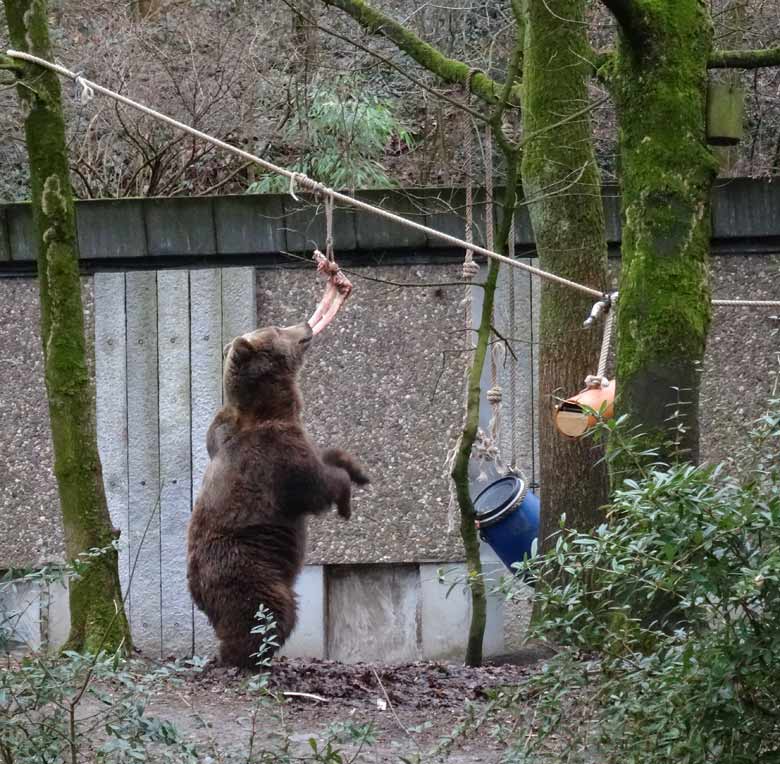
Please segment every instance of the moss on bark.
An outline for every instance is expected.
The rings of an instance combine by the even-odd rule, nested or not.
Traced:
[[[79,274],[75,215],[70,180],[59,82],[55,74],[31,64],[25,64],[20,75],[19,97],[25,111],[25,132],[30,165],[33,216],[38,240],[38,269],[41,311],[41,333],[54,457],[54,469],[59,491],[67,555],[71,561],[90,549],[110,548],[115,538],[107,509],[96,437],[94,394],[87,364]],[[79,578],[70,581],[71,631],[67,647],[83,651],[131,649],[130,635],[122,601],[115,549],[90,559]],[[42,0],[4,0],[11,41],[16,48],[50,60],[52,55],[48,34],[46,3]]]
[[[618,110],[622,169],[623,230],[621,291],[618,319],[618,412],[627,413],[646,432],[667,458],[698,458],[698,367],[703,357],[710,318],[709,255],[711,189],[717,165],[706,144],[706,99],[707,67],[712,45],[712,28],[708,10],[697,0],[644,0],[639,4],[643,15],[642,45],[622,32],[618,52],[607,73]],[[679,444],[671,448],[662,445],[671,438]],[[680,423],[687,429],[682,436],[676,429]],[[677,411],[677,416],[671,424],[668,418]]]
[[[547,0],[525,0],[525,36],[523,84],[524,133],[536,136],[525,145],[522,166],[523,179],[541,268],[600,290],[607,288],[607,255],[603,206],[588,114],[562,123],[562,117],[581,111],[588,100],[587,86],[591,73],[581,0],[561,0],[552,14]],[[601,337],[601,325],[588,332],[581,328],[594,300],[569,289],[543,280],[541,286],[539,404],[539,424],[542,514],[540,531],[541,547],[546,549],[563,513],[568,525],[585,531],[604,519],[601,507],[606,503],[608,482],[605,465],[598,463],[600,454],[589,439],[567,440],[555,431],[553,416],[553,395],[571,395],[582,389],[586,375],[596,373]],[[555,130],[546,130],[551,124],[559,124]]]

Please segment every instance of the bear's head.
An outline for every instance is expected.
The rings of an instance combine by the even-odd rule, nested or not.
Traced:
[[[236,337],[226,348],[223,380],[225,403],[244,411],[253,411],[269,418],[286,416],[297,413],[301,406],[297,383],[297,374],[303,364],[304,354],[312,339],[312,330],[307,322],[286,328],[267,327]]]

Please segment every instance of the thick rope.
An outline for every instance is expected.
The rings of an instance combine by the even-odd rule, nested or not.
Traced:
[[[312,179],[302,173],[290,171],[205,133],[78,75],[66,68],[21,51],[9,50],[5,52],[9,57],[37,64],[73,80],[77,80],[81,87],[89,88],[198,138],[289,179],[293,196],[296,185],[313,193],[331,197],[335,200],[394,222],[446,242],[459,249],[469,249],[469,244],[463,240],[344,194]],[[470,248],[475,253],[489,257],[592,296],[601,297],[600,291],[499,254],[473,243]]]
[[[7,56],[39,65],[76,82],[79,92],[79,99],[84,104],[88,103],[96,91],[235,155],[259,165],[270,171],[290,179],[291,194],[295,197],[294,189],[296,183],[313,193],[322,194],[349,205],[392,221],[448,243],[457,248],[469,248],[466,241],[408,219],[339,192],[300,173],[290,171],[205,133],[100,85],[62,66],[25,52],[10,49],[5,51]],[[540,277],[595,297],[602,297],[602,293],[597,290],[492,251],[487,248],[471,245],[472,251],[521,269]],[[780,300],[713,300],[712,304],[718,306],[780,307]]]
[[[493,141],[491,125],[487,125],[485,129],[484,151],[485,195],[486,201],[485,212],[486,245],[491,251],[495,249],[494,238],[494,183],[492,149]],[[501,421],[501,405],[503,392],[498,380],[498,356],[499,350],[496,341],[491,341],[490,346],[490,358],[491,388],[486,392],[486,397],[492,408],[492,414],[489,426],[490,437],[497,448],[498,447]],[[490,316],[491,325],[495,320],[495,312],[493,309]]]
[[[613,327],[615,314],[614,306],[609,310],[607,314],[598,366],[597,375],[602,378],[606,378],[606,372],[607,364],[613,331]]]
[[[780,300],[733,300],[713,299],[711,302],[712,305],[717,306],[748,307],[780,307]]]
[[[326,257],[331,263],[335,262],[334,251],[333,222],[334,203],[333,196],[326,196],[325,205],[326,229]]]
[[[509,362],[509,411],[511,423],[510,460],[510,469],[516,471],[520,451],[519,436],[519,414],[517,402],[517,362]],[[518,338],[519,334],[516,317],[516,300],[515,273],[514,269],[509,269],[508,276],[509,306],[509,336]],[[509,232],[510,252],[514,256],[515,230],[515,214],[513,213]]]
[[[586,324],[587,326],[592,321],[595,313],[596,315],[606,312],[604,329],[597,371],[596,375],[590,375],[585,378],[585,386],[591,388],[606,387],[609,382],[606,375],[607,365],[611,345],[615,316],[616,292],[610,298],[610,302],[604,301],[600,302],[604,307],[599,309],[595,305]]]

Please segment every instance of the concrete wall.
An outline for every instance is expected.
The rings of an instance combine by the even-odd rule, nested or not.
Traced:
[[[460,562],[463,552],[447,511],[449,494],[444,462],[455,437],[462,409],[463,377],[462,287],[450,285],[459,278],[459,266],[429,248],[396,265],[389,249],[370,255],[354,250],[360,246],[393,247],[397,242],[342,210],[338,229],[357,290],[336,322],[312,349],[303,380],[307,426],[317,444],[349,447],[366,463],[374,482],[357,497],[353,520],[346,525],[326,516],[312,525],[308,570],[300,585],[313,594],[289,650],[300,637],[312,654],[333,654],[348,658],[363,642],[338,626],[339,603],[384,590],[382,611],[361,610],[365,624],[391,618],[407,636],[401,647],[364,640],[377,651],[430,655],[424,627],[426,566]],[[204,432],[219,403],[222,342],[254,324],[297,322],[309,314],[321,290],[310,269],[259,268],[254,276],[250,270],[185,270],[103,273],[84,285],[88,326],[94,314],[101,449],[111,510],[126,542],[121,565],[125,585],[136,552],[143,575],[132,584],[128,605],[139,642],[153,654],[211,650],[210,630],[187,601],[183,578],[184,528],[205,465]],[[39,344],[36,284],[28,279],[0,279],[0,407],[11,415],[0,417],[0,567],[33,567],[62,559],[62,535],[53,478]],[[718,461],[738,447],[747,421],[759,415],[777,369],[778,323],[769,311],[717,307],[704,366],[702,419],[703,455]],[[209,247],[246,250],[256,235],[268,246],[279,246],[280,219],[253,216],[254,201],[209,202],[215,234],[202,240],[191,235],[202,222],[196,207],[174,200],[155,211],[141,202],[101,203],[86,214],[107,213],[129,242],[142,221],[144,257],[165,263],[167,258],[211,257]],[[712,282],[716,296],[780,299],[780,265],[768,194],[749,184],[741,190],[752,205],[715,203],[727,223],[718,223]],[[515,273],[515,329],[509,326],[510,285],[504,268],[496,318],[508,336],[517,336],[518,364],[500,364],[499,373],[504,389],[502,449],[511,454],[513,442],[520,465],[532,479],[535,471],[535,357],[538,288],[525,274]],[[297,212],[285,220],[284,241],[300,247],[322,237],[321,218]],[[24,207],[3,214],[6,266],[27,262],[9,258],[22,251]],[[422,217],[445,227],[457,225],[448,207],[458,202],[456,194]],[[93,255],[115,243],[101,240],[94,226],[79,223]],[[444,606],[456,623],[467,616],[464,603],[451,598]],[[131,264],[135,250],[122,243],[117,265]],[[175,227],[162,224],[167,213],[177,216]],[[611,239],[620,236],[611,216]],[[443,651],[450,650],[443,637],[436,637]]]
[[[120,529],[120,577],[127,596],[127,610],[136,644],[151,654],[163,655],[207,652],[213,641],[210,627],[193,608],[186,587],[186,529],[207,461],[205,433],[222,400],[221,365],[223,345],[235,336],[254,328],[256,321],[254,274],[251,268],[228,269],[102,273],[95,275],[95,347],[98,441],[112,522]]]
[[[401,563],[402,564],[307,566],[296,585],[299,602],[299,622],[283,650],[283,655],[327,658],[351,663],[378,660],[400,663],[426,659],[462,660],[465,654],[465,640],[471,615],[471,602],[465,585],[466,571],[462,563],[437,565]],[[505,650],[503,599],[492,592],[488,598],[488,610],[484,648],[486,656],[497,655]],[[496,582],[505,571],[488,563],[488,573]]]

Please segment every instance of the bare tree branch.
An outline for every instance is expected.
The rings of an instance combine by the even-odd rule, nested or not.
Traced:
[[[492,105],[498,103],[503,85],[479,71],[473,71],[467,64],[447,57],[434,47],[422,40],[401,24],[373,8],[362,0],[321,0],[325,5],[338,8],[349,15],[369,33],[384,36],[424,68],[446,82],[455,84],[468,85],[475,96]],[[510,92],[510,104],[519,107],[521,100],[520,86],[514,85]]]
[[[305,21],[313,27],[335,38],[343,41],[368,54],[392,68],[411,82],[434,96],[447,102],[459,109],[469,114],[474,118],[483,122],[489,121],[486,116],[470,108],[465,104],[429,86],[387,57],[353,39],[341,34],[333,29],[324,26],[304,14],[294,3],[287,0],[282,1]]]
[[[708,62],[708,68],[713,69],[727,68],[748,69],[754,69],[766,67],[780,66],[780,47],[750,50],[722,50],[713,52]]]

